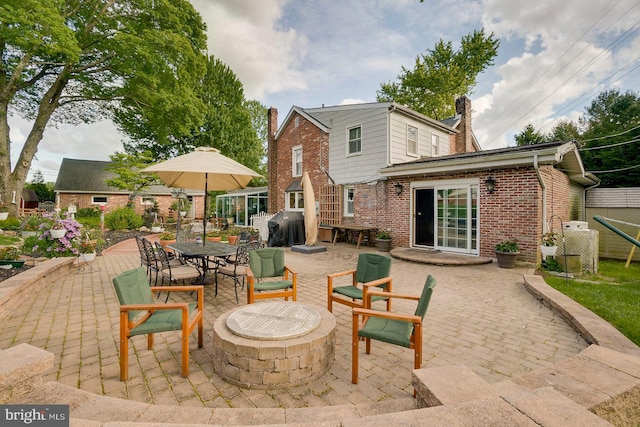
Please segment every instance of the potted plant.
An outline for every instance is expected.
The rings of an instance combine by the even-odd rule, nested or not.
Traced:
[[[212,231],[207,231],[206,236],[207,240],[212,241],[221,241],[222,239],[222,232],[217,230],[210,230]]]
[[[24,265],[25,261],[20,259],[20,254],[19,250],[15,247],[11,246],[8,246],[0,249],[0,265],[10,265],[14,268],[20,268]]]
[[[557,250],[557,246],[558,234],[554,232],[547,232],[542,235],[541,243],[540,247],[542,255],[546,257],[547,256],[554,256]]]
[[[30,215],[24,219],[21,227],[22,231],[21,233],[23,237],[36,236],[41,224],[43,220],[40,216],[36,215]]]
[[[78,249],[81,257],[84,262],[89,262],[94,260],[96,255],[95,244],[91,241],[83,241],[80,245]]]
[[[392,238],[388,231],[384,230],[380,230],[376,235],[376,241],[378,250],[382,252],[389,252],[391,249]]]
[[[64,225],[61,220],[56,219],[53,222],[50,229],[50,233],[52,238],[59,239],[65,237],[66,231],[67,231]]]
[[[8,217],[9,210],[8,206],[4,205],[5,204],[0,204],[0,220],[6,220]]]
[[[240,231],[238,228],[234,227],[230,227],[228,231],[227,232],[227,239],[229,243],[234,245],[237,244],[238,238],[239,233],[240,235]]]
[[[175,234],[167,231],[165,231],[159,234],[159,241],[162,247],[166,250],[171,250],[166,246],[168,245],[175,242],[176,238]]]
[[[151,227],[151,231],[154,233],[160,233],[164,230],[161,223],[158,219],[157,216],[154,215],[154,219]]]
[[[515,267],[517,257],[520,253],[518,244],[516,239],[508,239],[510,240],[505,240],[499,243],[495,246],[495,252],[499,268],[511,268]]]

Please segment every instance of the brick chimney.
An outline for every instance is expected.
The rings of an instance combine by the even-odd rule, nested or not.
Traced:
[[[268,182],[267,188],[268,196],[268,213],[274,213],[278,212],[277,205],[278,184],[277,175],[277,143],[275,139],[275,135],[277,131],[278,121],[278,111],[276,107],[272,107],[267,110],[268,131],[267,140],[267,164],[268,172],[267,176]]]
[[[461,122],[459,126],[459,132],[455,137],[455,146],[454,148],[455,154],[461,154],[475,151],[473,144],[473,140],[471,122],[471,101],[465,95],[455,100],[456,114],[461,116]]]

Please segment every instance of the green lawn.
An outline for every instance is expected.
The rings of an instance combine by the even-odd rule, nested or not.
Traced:
[[[12,245],[20,241],[20,239],[16,237],[12,236],[0,235],[0,245]]]
[[[634,262],[626,269],[623,261],[600,260],[598,274],[586,274],[578,278],[568,280],[562,277],[546,276],[545,281],[554,288],[563,293],[609,322],[637,345],[640,345],[640,264]]]

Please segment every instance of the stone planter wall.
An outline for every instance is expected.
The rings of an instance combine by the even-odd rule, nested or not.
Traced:
[[[29,269],[6,280],[0,282],[0,321],[9,316],[12,310],[17,306],[33,297],[42,289],[54,283],[60,278],[70,273],[75,268],[74,263],[77,257],[65,257],[48,260],[39,265]]]

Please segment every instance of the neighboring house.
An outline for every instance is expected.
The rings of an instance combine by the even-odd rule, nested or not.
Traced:
[[[115,177],[114,173],[107,170],[107,166],[110,162],[103,161],[83,160],[63,158],[54,189],[56,194],[56,203],[60,208],[65,209],[72,205],[78,209],[105,206],[106,213],[124,206],[130,201],[130,192],[106,185],[106,181]],[[172,189],[164,186],[152,186],[134,195],[133,200],[134,207],[137,213],[142,214],[157,201],[160,217],[169,217],[169,208],[175,200],[172,196]],[[187,217],[203,218],[204,200],[202,191],[186,190],[188,199],[192,201],[191,212],[187,212]]]
[[[395,246],[432,249],[472,255],[493,256],[495,244],[505,239],[517,238],[522,252],[521,259],[532,262],[538,261],[540,236],[549,227],[559,230],[559,222],[584,218],[584,189],[597,184],[598,178],[585,172],[575,144],[560,142],[487,151],[481,151],[471,129],[471,107],[468,98],[464,97],[456,102],[457,117],[440,122],[393,103],[360,104],[308,109],[293,107],[278,130],[276,109],[270,109],[268,118],[269,132],[269,211],[301,210],[302,192],[299,184],[303,171],[309,173],[318,202],[319,222],[328,224],[347,223],[389,230]],[[489,194],[486,181],[495,182],[495,190]]]

